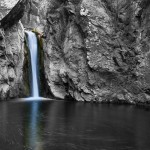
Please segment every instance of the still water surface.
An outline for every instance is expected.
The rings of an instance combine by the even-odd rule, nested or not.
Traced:
[[[0,102],[0,150],[150,150],[150,111],[132,106],[96,104],[73,102],[53,101],[31,101],[27,102]]]

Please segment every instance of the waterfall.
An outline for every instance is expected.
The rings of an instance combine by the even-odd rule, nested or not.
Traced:
[[[32,76],[31,74],[32,78],[31,91],[32,95],[30,95],[34,98],[39,98],[39,92],[38,77],[38,44],[36,34],[30,31],[26,31],[27,37],[28,49],[29,47],[30,55],[31,64]]]

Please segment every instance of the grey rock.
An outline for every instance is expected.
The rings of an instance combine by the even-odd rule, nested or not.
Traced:
[[[0,92],[0,99],[2,100],[19,97],[22,95],[23,85],[23,72],[24,54],[24,30],[22,25],[20,21],[19,23],[14,26],[5,32],[5,36],[3,36],[3,38],[2,42],[3,42],[5,46],[1,49],[0,54]]]
[[[21,21],[23,24],[25,28],[30,29],[35,29],[40,32],[42,33],[44,29],[44,27],[46,24],[46,13],[48,5],[48,2],[50,1],[46,0],[33,0],[29,2],[26,8],[26,11],[22,19],[21,20]]]
[[[130,1],[120,1],[114,0],[113,2],[109,0],[101,0],[97,1],[91,0],[84,0],[75,2],[72,0],[68,2],[53,1],[49,2],[47,17],[48,22],[45,30],[46,38],[44,42],[45,62],[45,72],[51,92],[53,88],[58,90],[64,88],[63,94],[69,95],[79,101],[97,101],[101,102],[110,101],[112,102],[116,100],[132,103],[136,103],[149,101],[148,95],[144,97],[144,93],[150,94],[149,89],[150,84],[149,83],[150,68],[149,57],[149,39],[146,33],[149,33],[148,22],[148,13],[149,5],[144,5],[144,0]],[[65,14],[67,10],[68,14]],[[60,83],[54,85],[55,83]]]
[[[150,49],[149,39],[150,41],[149,21],[150,13],[149,15],[150,2],[146,0],[133,0],[129,1],[119,0],[96,0],[76,0],[78,1],[71,0],[67,1],[53,0],[50,1],[46,0],[42,1],[34,0],[26,6],[27,10],[24,16],[21,20],[25,28],[34,28],[42,33],[44,30],[45,39],[43,40],[44,58],[44,64],[45,76],[48,87],[54,96],[63,99],[69,96],[79,101],[117,102],[126,102],[134,104],[139,103],[150,103],[150,54],[149,47]],[[23,77],[23,68],[24,54],[23,47],[24,31],[21,22],[13,27],[8,31],[4,31],[0,28],[0,86],[1,98],[4,99],[7,97],[17,97],[21,92]],[[5,12],[0,12],[0,19],[8,13],[11,6],[7,6],[9,9]],[[1,6],[6,7],[8,0],[2,0]]]

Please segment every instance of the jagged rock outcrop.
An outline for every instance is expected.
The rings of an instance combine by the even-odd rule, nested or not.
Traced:
[[[19,22],[14,25],[6,30],[5,32],[4,29],[6,28],[0,28],[0,100],[19,97],[19,96],[23,95],[23,72],[24,52],[24,29],[21,23],[22,22]],[[13,5],[9,6],[6,0],[5,1],[1,1],[0,5],[2,9],[1,9],[0,13],[1,15],[0,20],[6,15],[7,15],[10,10],[13,6]],[[12,1],[15,3],[10,3],[15,5],[18,2]]]
[[[29,74],[26,72],[27,62],[27,54],[25,48],[24,37],[25,39],[24,32],[24,28],[28,28],[32,29],[36,28],[36,30],[40,30],[40,32],[42,32],[44,27],[44,21],[46,18],[46,11],[43,10],[48,6],[46,4],[47,0],[42,1],[32,0],[12,0],[14,1],[6,0],[1,0],[0,3],[0,99],[3,100],[7,99],[27,96],[29,93],[29,88],[27,85],[30,83],[25,83],[28,78],[29,77],[25,77]],[[41,20],[37,23],[37,18]]]
[[[25,28],[30,29],[35,29],[40,32],[43,32],[44,28],[46,25],[46,15],[48,4],[48,0],[29,0],[27,5],[26,6],[26,10],[22,19],[21,20]]]
[[[149,0],[105,0],[80,0],[76,1],[72,0],[69,1],[65,0],[50,0],[47,15],[47,26],[45,30],[46,37],[44,49],[45,51],[45,72],[48,84],[55,97],[64,98],[68,96],[80,101],[94,101],[105,102],[116,101],[134,103],[139,103],[143,102],[146,103],[150,101],[150,82],[149,74],[150,76],[149,49],[149,5]]]
[[[23,17],[26,7],[26,3],[27,5],[28,0],[19,0],[15,5],[10,11],[11,12],[9,12],[5,15],[4,16],[0,21],[0,28],[3,28],[5,30],[9,29],[9,28],[18,23],[18,21]]]
[[[1,98],[12,97],[17,97],[21,93],[22,85],[23,72],[22,72],[24,56],[23,43],[24,32],[21,22],[25,28],[35,28],[41,32],[44,30],[44,34],[46,38],[44,41],[44,62],[45,76],[50,90],[54,96],[62,99],[68,97],[73,98],[79,101],[117,102],[140,103],[150,103],[150,81],[149,77],[150,73],[149,38],[149,12],[150,4],[149,0],[49,0],[40,1],[38,0],[29,0],[25,8],[25,13],[20,22],[16,24],[11,28],[5,31],[0,28],[0,60],[1,62],[0,67],[2,71],[0,88],[1,94]],[[9,9],[4,9],[0,14],[1,20],[11,9],[9,5]],[[9,0],[2,0],[0,3],[4,8]],[[12,92],[17,89],[16,87],[20,88],[19,92]],[[9,64],[9,59],[12,62]],[[18,1],[16,0],[14,6]]]

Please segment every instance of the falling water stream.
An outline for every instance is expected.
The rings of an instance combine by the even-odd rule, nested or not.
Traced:
[[[28,45],[30,53],[31,62],[32,78],[32,88],[31,86],[32,93],[32,97],[38,98],[39,96],[39,91],[38,78],[37,73],[38,75],[38,60],[37,62],[38,58],[38,54],[37,39],[36,34],[32,32],[28,31],[26,31],[26,32],[28,36]]]
[[[31,67],[31,76],[30,74],[31,80],[30,79],[31,83],[30,86],[31,86],[30,90],[31,88],[31,97],[27,98],[24,99],[27,100],[52,100],[52,99],[40,97],[39,90],[39,76],[38,78],[39,73],[38,58],[38,44],[37,37],[35,33],[30,31],[25,31],[27,39],[27,45],[30,53]]]

